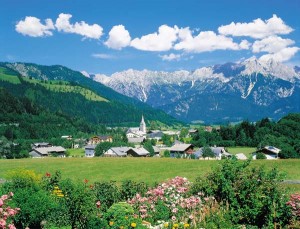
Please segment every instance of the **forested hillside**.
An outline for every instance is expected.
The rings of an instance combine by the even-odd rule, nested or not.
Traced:
[[[60,111],[69,115],[83,118],[90,122],[98,124],[115,125],[136,125],[140,120],[143,113],[148,121],[156,121],[170,125],[179,123],[176,119],[159,110],[154,109],[149,106],[138,101],[122,95],[103,85],[83,76],[80,72],[74,71],[62,66],[42,66],[34,64],[6,63],[0,63],[1,70],[0,73],[0,86],[6,88],[15,95],[22,97],[26,97],[40,105],[52,111]],[[88,94],[95,94],[104,100],[96,101],[90,98]],[[76,86],[78,90],[68,90],[69,86]],[[18,77],[19,81],[15,78]]]
[[[267,146],[274,146],[282,150],[279,156],[282,158],[300,158],[300,113],[290,114],[284,117],[277,122],[270,121],[267,117],[255,123],[251,123],[248,121],[244,121],[237,125],[227,125],[221,126],[219,130],[215,129],[210,133],[200,129],[200,132],[193,136],[192,143],[196,146],[200,147],[208,145],[213,146],[213,145],[224,146],[250,146],[259,148]]]

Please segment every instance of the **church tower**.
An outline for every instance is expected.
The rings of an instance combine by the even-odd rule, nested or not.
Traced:
[[[146,134],[146,123],[145,123],[143,115],[142,116],[142,121],[141,119],[139,130],[144,133]]]

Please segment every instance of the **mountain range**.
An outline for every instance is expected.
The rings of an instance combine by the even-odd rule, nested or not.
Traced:
[[[238,63],[229,63],[200,68],[193,71],[187,71],[183,70],[171,72],[142,70],[144,71],[139,71],[131,69],[124,71],[115,73],[110,76],[99,74],[89,74],[86,72],[82,72],[86,77],[103,84],[122,94],[139,100],[146,103],[155,108],[160,109],[182,121],[191,122],[219,123],[240,121],[246,119],[253,121],[263,118],[268,117],[276,120],[289,113],[300,111],[300,68],[288,66],[273,60],[263,61],[255,58],[251,58]]]

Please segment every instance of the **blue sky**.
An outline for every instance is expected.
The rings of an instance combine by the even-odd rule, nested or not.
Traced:
[[[108,0],[104,1],[88,0],[2,0],[0,11],[0,61],[17,62],[28,62],[47,65],[60,64],[80,71],[84,70],[90,73],[99,73],[108,74],[132,68],[139,70],[147,69],[152,70],[174,71],[182,69],[191,70],[205,66],[229,62],[235,62],[255,56],[265,60],[272,58],[290,65],[300,65],[300,0],[232,0],[220,1],[212,0],[208,1],[192,0],[178,1],[172,0]]]

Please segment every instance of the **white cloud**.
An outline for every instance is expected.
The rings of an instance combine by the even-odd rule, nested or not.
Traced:
[[[99,39],[102,35],[103,28],[97,24],[90,25],[86,23],[83,21],[72,24],[70,22],[71,17],[72,19],[72,14],[67,14],[61,13],[57,19],[55,25],[58,30],[58,31],[62,31],[68,33],[73,33],[78,34],[84,37],[84,38]]]
[[[140,38],[136,38],[131,41],[131,46],[137,49],[147,51],[167,51],[171,49],[173,45],[173,43],[177,40],[178,26],[170,27],[166,25],[163,25],[159,27],[158,32],[159,33],[156,32],[151,34],[145,35]]]
[[[176,61],[180,60],[181,56],[182,55],[178,54],[171,53],[168,55],[159,55],[159,58],[160,56],[162,60],[167,61],[169,61],[178,60]]]
[[[109,33],[109,37],[107,41],[105,43],[106,46],[110,48],[120,50],[125,47],[130,45],[131,38],[129,33],[125,28],[123,25],[117,25],[112,28]]]
[[[218,35],[216,34],[212,31],[204,31],[200,32],[197,36],[193,37],[192,32],[188,29],[190,28],[185,28],[180,30],[179,34],[179,38],[181,41],[174,46],[174,49],[179,50],[183,50],[189,52],[195,52],[197,53],[218,50],[227,50],[225,49],[234,50],[238,50],[246,47],[245,42],[241,45],[241,48],[238,43],[233,42],[233,39],[222,35]]]
[[[287,47],[295,43],[293,40],[289,39],[284,39],[278,36],[271,36],[260,40],[258,40],[253,43],[252,49],[253,53],[266,52],[270,53],[274,53],[278,52]]]
[[[239,45],[240,49],[244,49],[248,50],[251,45],[251,43],[250,43],[246,40],[242,40],[240,44]]]
[[[54,30],[55,28],[51,19],[47,19],[45,20],[45,24],[42,24],[39,19],[35,17],[27,16],[25,19],[18,22],[15,27],[16,31],[19,33],[33,37],[39,37],[48,36],[52,36],[53,34],[51,30]]]
[[[267,61],[265,60],[273,59],[279,62],[282,62],[290,60],[300,49],[300,48],[296,47],[288,47],[283,49],[278,52],[274,53],[266,54],[260,57],[259,59],[262,60]]]
[[[115,59],[115,56],[107,54],[101,53],[97,53],[99,54],[92,54],[92,57],[100,59]]]
[[[224,35],[241,36],[248,36],[254,38],[262,38],[278,34],[288,34],[293,31],[293,29],[285,24],[285,22],[274,14],[273,17],[265,21],[259,18],[254,20],[252,21],[254,22],[246,23],[239,23],[241,22],[236,23],[232,22],[231,24],[218,27],[218,31],[219,33]]]

